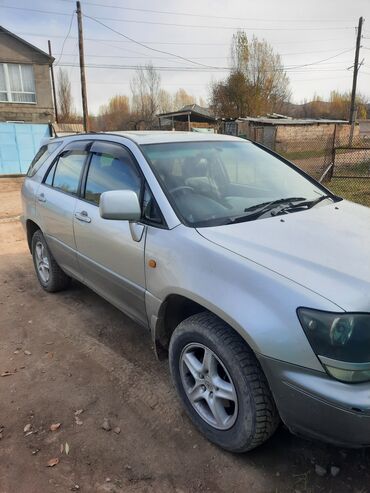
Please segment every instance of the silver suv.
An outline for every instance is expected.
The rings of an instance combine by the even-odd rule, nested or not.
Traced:
[[[86,134],[47,140],[32,162],[23,187],[23,221],[38,280],[46,291],[53,292],[67,288],[72,277],[84,283],[151,332],[158,358],[168,357],[175,388],[189,417],[209,440],[234,453],[250,450],[269,438],[282,420],[292,431],[347,446],[369,446],[370,442],[370,209],[339,198],[286,160],[255,143],[228,136],[173,132],[131,132],[112,134]]]

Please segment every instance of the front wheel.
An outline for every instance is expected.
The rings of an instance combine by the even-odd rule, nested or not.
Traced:
[[[169,352],[171,373],[174,384],[187,413],[194,424],[209,440],[227,450],[234,452],[243,452],[253,449],[267,440],[275,431],[279,423],[279,416],[270,390],[265,377],[253,353],[240,336],[216,316],[207,312],[203,312],[192,316],[180,323],[172,335]]]

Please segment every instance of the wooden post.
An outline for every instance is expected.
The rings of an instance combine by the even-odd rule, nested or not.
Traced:
[[[53,62],[52,60],[50,67],[51,74],[52,88],[53,98],[54,102],[55,120],[57,124],[58,122],[58,113],[57,104],[56,93],[55,82],[53,66]],[[48,49],[50,57],[52,57],[51,42],[52,41],[48,40]]]
[[[80,68],[81,88],[82,101],[83,115],[83,123],[85,132],[89,132],[89,124],[88,105],[87,100],[86,79],[85,72],[84,53],[83,34],[82,19],[82,15],[80,1],[77,1],[76,4],[77,9],[78,31],[79,55]]]
[[[188,131],[191,131],[191,125],[190,114],[189,112],[187,116],[188,122]]]
[[[355,120],[355,101],[356,95],[357,79],[359,67],[359,55],[361,44],[363,17],[360,17],[359,20],[357,32],[356,48],[355,53],[355,58],[353,70],[353,80],[352,87],[351,102],[349,119],[349,123],[354,124]]]

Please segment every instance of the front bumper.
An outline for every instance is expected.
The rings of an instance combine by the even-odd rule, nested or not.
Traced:
[[[370,446],[370,383],[352,384],[346,384],[329,377],[326,373],[312,370],[258,355],[259,360],[267,378],[282,420],[293,433],[299,434],[322,440],[337,445],[347,447],[365,447]]]

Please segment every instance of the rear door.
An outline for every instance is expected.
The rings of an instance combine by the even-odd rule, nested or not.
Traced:
[[[80,188],[83,169],[88,156],[88,149],[92,142],[86,141],[76,141],[67,145],[56,158],[46,174],[43,181],[38,188],[36,200],[36,213],[39,219],[41,229],[54,256],[61,268],[74,277],[81,278],[77,260],[76,247],[73,229],[73,220],[77,198]]]
[[[74,230],[80,268],[85,283],[113,304],[141,323],[147,325],[145,306],[145,280],[144,257],[145,231],[144,225],[131,224],[127,221],[102,219],[99,213],[99,203],[101,192],[112,190],[133,190],[140,199],[143,187],[143,179],[136,163],[132,155],[124,146],[108,142],[95,141],[91,148],[91,155],[81,190],[81,196],[77,201],[74,217]],[[136,228],[133,235],[132,228]]]

